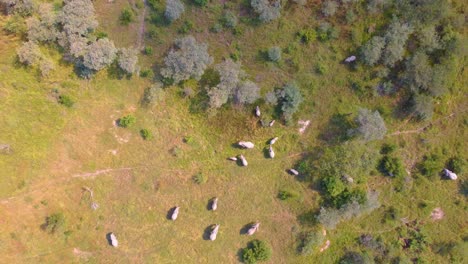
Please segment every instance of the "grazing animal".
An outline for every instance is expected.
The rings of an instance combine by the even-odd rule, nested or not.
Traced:
[[[270,158],[274,158],[275,157],[275,153],[271,145],[269,147],[269,154]]]
[[[261,112],[259,106],[256,106],[255,113],[256,117],[260,117],[261,116]]]
[[[241,160],[242,166],[247,166],[248,164],[248,163],[244,156],[243,155],[239,155],[239,159]]]
[[[304,133],[307,128],[310,124],[310,120],[300,120],[299,119],[298,124],[302,126],[299,129],[299,133],[302,134]]]
[[[299,174],[299,172],[297,170],[293,169],[289,169],[288,171],[295,176],[298,176]]]
[[[458,177],[455,173],[449,170],[444,168],[443,173],[444,171],[445,176],[452,180],[456,180]]]
[[[171,216],[171,218],[173,221],[177,219],[179,212],[180,207],[175,207],[175,208]]]
[[[238,145],[243,148],[250,149],[254,148],[254,144],[252,142],[244,141],[240,141],[239,140]]]
[[[345,59],[346,64],[347,63],[354,62],[356,60],[356,56],[352,55],[354,56],[351,56]]]
[[[275,137],[271,139],[269,143],[271,145],[275,144],[278,139],[278,137]]]
[[[118,247],[118,241],[114,233],[110,233],[109,236],[111,244],[114,247]]]
[[[276,120],[273,120],[269,122],[269,127],[272,127],[274,125],[275,121]]]
[[[211,206],[211,210],[214,211],[217,209],[218,199],[216,196],[212,201]]]
[[[218,231],[220,226],[219,224],[216,224],[212,231],[211,230],[210,236],[211,237],[209,237],[211,241],[212,241],[216,240]]]
[[[228,160],[235,161],[239,160],[236,158],[238,157],[229,157]]]
[[[257,222],[254,224],[248,229],[247,234],[248,236],[249,234],[249,236],[254,234],[258,229],[260,224],[260,222]]]

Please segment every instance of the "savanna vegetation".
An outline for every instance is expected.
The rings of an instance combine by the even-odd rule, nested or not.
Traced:
[[[87,0],[0,0],[0,168],[0,252],[4,263],[466,263],[468,258],[467,207],[467,138],[466,2],[458,0],[329,0],[323,1],[289,0],[208,1],[204,0],[91,1]],[[241,140],[254,142],[254,149],[240,149],[235,143]],[[246,158],[248,166],[227,159],[240,155]],[[215,241],[209,239],[214,224],[220,224]],[[253,235],[247,235],[248,227],[261,223]],[[176,206],[179,210],[177,220],[170,220]],[[211,207],[216,196],[217,210]]]

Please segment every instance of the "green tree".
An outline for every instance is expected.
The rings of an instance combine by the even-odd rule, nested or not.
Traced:
[[[283,115],[284,119],[287,121],[291,120],[294,113],[298,111],[300,105],[303,101],[303,98],[299,89],[295,82],[285,84],[281,89],[277,90],[276,96],[278,100],[278,103]]]
[[[378,111],[373,112],[367,109],[360,108],[358,112],[358,116],[356,118],[356,123],[358,124],[358,128],[355,130],[365,141],[369,141],[383,139],[387,131],[384,120],[383,119]]]
[[[363,59],[364,63],[365,63],[370,66],[372,66],[376,64],[380,59],[382,55],[384,47],[385,47],[385,38],[377,36],[373,36],[364,46],[361,47],[361,52]]]
[[[129,25],[132,21],[133,23],[134,18],[134,14],[132,10],[128,8],[124,8],[121,12],[119,19],[121,24],[124,25]]]

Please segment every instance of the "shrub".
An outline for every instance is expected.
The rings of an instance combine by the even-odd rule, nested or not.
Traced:
[[[310,255],[314,253],[318,248],[320,246],[323,244],[325,238],[321,232],[316,231],[313,231],[309,232],[303,237],[299,247],[299,253],[302,255]]]
[[[119,19],[121,24],[124,25],[128,25],[134,20],[134,16],[133,11],[128,8],[124,8],[121,12]]]
[[[453,157],[449,159],[447,163],[447,168],[453,172],[459,174],[457,173],[461,173],[464,171],[465,163],[466,163],[465,160],[459,157]]]
[[[382,145],[380,152],[382,154],[390,154],[394,152],[397,148],[398,147],[394,144],[390,144],[386,143]]]
[[[330,176],[326,177],[321,180],[321,184],[323,188],[329,196],[334,197],[338,196],[339,195],[346,189],[345,185],[341,179],[337,177],[333,176]]]
[[[254,240],[250,242],[249,242],[248,246],[241,251],[242,259],[244,263],[251,264],[255,263],[259,261],[266,261],[270,259],[271,258],[272,250],[270,246],[266,242],[258,240]]]
[[[42,77],[45,77],[49,75],[51,71],[55,68],[54,65],[54,64],[51,60],[47,59],[42,59],[39,64],[39,66],[40,72]]]
[[[3,27],[3,30],[5,30],[7,34],[13,34],[22,35],[26,33],[27,29],[24,18],[18,14],[14,14],[16,15],[11,16],[6,22]]]
[[[83,64],[87,69],[98,71],[111,64],[115,59],[117,55],[117,50],[115,47],[113,42],[107,39],[99,39],[88,47],[83,57]]]
[[[328,71],[328,69],[326,65],[320,62],[318,62],[315,66],[315,71],[318,73],[323,75],[324,74]]]
[[[236,27],[238,23],[238,19],[236,15],[233,13],[229,11],[227,11],[224,15],[222,21],[224,26],[230,28],[234,28]]]
[[[141,129],[140,132],[140,134],[144,140],[149,140],[153,138],[153,136],[151,132],[152,131],[150,131],[147,129]]]
[[[210,30],[215,33],[218,33],[222,31],[222,25],[218,23],[217,23],[213,25]]]
[[[310,43],[312,40],[316,39],[316,31],[313,29],[303,29],[299,31],[298,34],[297,34],[301,42],[302,42],[306,44]]]
[[[136,70],[137,65],[138,61],[138,52],[136,49],[128,48],[122,48],[119,53],[118,60],[118,64],[121,69],[127,73],[130,74],[134,73]]]
[[[391,23],[385,35],[386,46],[385,47],[382,58],[384,64],[389,67],[393,67],[396,63],[402,59],[406,49],[406,43],[410,35],[413,31],[412,27],[405,23],[402,23],[395,18]]]
[[[385,38],[377,36],[373,36],[367,43],[361,47],[361,55],[365,64],[372,66],[376,64],[380,59],[382,55],[383,51],[385,47]]]
[[[143,51],[145,55],[152,55],[153,53],[153,48],[149,46],[145,46]]]
[[[63,105],[70,108],[74,105],[75,102],[72,99],[72,98],[67,95],[60,95],[58,99],[58,102]]]
[[[18,58],[21,63],[28,65],[32,65],[38,63],[42,56],[41,52],[38,45],[31,41],[30,41],[23,43],[23,44],[17,51]]]
[[[46,216],[46,221],[44,225],[44,229],[48,232],[50,233],[54,233],[59,230],[62,229],[65,224],[65,218],[63,214],[61,213],[55,213],[51,215],[47,217]]]
[[[175,49],[171,49],[171,50],[164,60],[166,66],[161,70],[161,74],[166,78],[171,79],[177,84],[184,80],[192,78],[199,80],[207,67],[209,65],[213,62],[213,58],[208,53],[208,48],[206,44],[198,43],[192,35],[175,40]]]
[[[281,54],[282,52],[280,47],[276,46],[268,49],[268,57],[270,61],[275,62],[279,62],[281,59]]]
[[[39,18],[33,17],[27,18],[26,22],[28,29],[28,39],[37,42],[54,42],[59,35],[59,33],[56,26],[57,22],[57,17],[50,4],[41,4],[38,11],[39,15]]]
[[[323,15],[328,17],[329,16],[333,16],[336,12],[338,8],[338,3],[334,1],[328,0],[324,2],[322,6],[321,11]]]
[[[353,252],[348,252],[340,259],[339,264],[356,264],[373,263],[373,259],[372,261],[368,256],[361,253],[356,252],[352,251]]]
[[[265,22],[269,22],[275,20],[280,17],[281,7],[281,1],[277,0],[275,0],[271,2],[267,0],[251,0],[251,5],[255,12],[259,14],[259,17],[260,21]]]
[[[207,5],[208,1],[209,0],[193,0],[195,4],[201,7],[203,7]]]
[[[184,4],[179,0],[166,0],[166,8],[164,14],[167,20],[168,18],[169,22],[172,22],[176,20],[184,13],[185,9]]]
[[[140,77],[147,78],[145,77],[150,77],[150,79],[153,75],[153,71],[150,69],[144,69],[140,71]]]
[[[332,25],[327,22],[321,22],[317,28],[317,39],[319,39],[321,41],[326,41],[330,39],[331,32],[332,30]]]
[[[65,40],[62,44],[58,43],[63,47],[70,48],[71,43],[72,45],[76,39],[81,36],[86,36],[95,29],[98,25],[95,14],[94,5],[90,0],[71,0],[67,1],[64,1],[64,5],[61,11],[58,15],[58,21],[61,25],[66,36]]]
[[[203,173],[198,173],[193,176],[193,181],[197,184],[202,184],[206,183],[208,179],[207,178]]]
[[[119,120],[119,126],[125,128],[129,127],[135,124],[136,122],[136,118],[132,115],[128,115],[126,116],[125,116],[120,119]]]
[[[105,32],[99,31],[95,33],[96,39],[99,39],[108,38],[108,34]]]
[[[278,102],[284,118],[287,121],[291,120],[293,115],[298,109],[303,100],[302,96],[299,89],[296,84],[292,82],[287,84],[277,91]]]
[[[378,111],[373,112],[369,111],[371,110],[360,108],[356,120],[358,127],[355,131],[366,141],[370,141],[379,139],[383,139],[387,131],[385,124],[383,119]]]
[[[244,80],[238,84],[234,93],[233,98],[234,103],[239,104],[251,104],[255,102],[260,96],[259,94],[260,92],[260,88],[253,82],[248,80]]]
[[[405,72],[403,78],[404,82],[408,85],[409,89],[414,93],[428,91],[430,86],[432,85],[432,79],[433,75],[432,68],[429,63],[429,57],[423,52],[418,51],[410,59],[406,61],[405,66]]]
[[[385,156],[380,160],[378,167],[379,171],[385,175],[393,177],[400,177],[404,176],[405,172],[403,165],[400,159],[395,157]]]
[[[183,34],[185,34],[189,32],[193,29],[193,25],[194,26],[192,22],[188,20],[185,20],[182,26],[178,29],[178,33]]]
[[[438,154],[432,153],[433,154],[426,155],[423,157],[423,161],[419,165],[419,169],[423,175],[430,177],[434,177],[438,175],[441,170],[441,168],[443,165],[441,158]]]
[[[414,113],[419,120],[429,120],[432,118],[434,109],[433,102],[432,103],[433,99],[430,96],[422,94],[414,94],[410,100],[411,107],[411,111]]]
[[[143,105],[147,106],[152,104],[158,101],[161,101],[164,97],[165,93],[161,85],[157,83],[154,84],[146,89],[145,90],[141,101]]]
[[[278,198],[281,200],[287,200],[294,197],[295,196],[292,192],[285,190],[280,190],[278,193]]]

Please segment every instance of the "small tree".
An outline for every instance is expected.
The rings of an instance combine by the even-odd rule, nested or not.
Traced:
[[[55,213],[51,215],[47,217],[46,216],[46,221],[44,225],[45,232],[46,231],[50,233],[54,233],[59,230],[62,229],[65,224],[65,218],[63,214],[61,213]]]
[[[86,52],[83,57],[83,63],[86,68],[93,70],[98,71],[111,64],[116,58],[117,50],[114,45],[114,43],[106,38],[100,39],[93,43],[88,47]]]
[[[277,90],[277,94],[276,94],[280,108],[283,114],[284,119],[287,121],[291,120],[293,115],[298,109],[303,100],[303,98],[297,85],[293,82],[287,84],[281,89]]]
[[[235,28],[236,27],[238,23],[238,19],[236,15],[230,11],[227,11],[224,15],[222,21],[225,27],[231,28]]]
[[[259,261],[266,261],[270,259],[271,258],[272,250],[270,246],[264,241],[256,240],[252,240],[254,241],[249,242],[247,248],[242,249],[242,258],[243,262],[249,264],[253,264]]]
[[[383,139],[387,131],[384,121],[377,110],[373,114],[370,110],[360,108],[356,120],[358,127],[355,131],[366,141],[376,140],[379,139]]]
[[[122,48],[124,49],[120,49],[120,52],[118,58],[118,64],[121,69],[130,74],[134,73],[136,71],[136,67],[138,62],[138,55],[137,57],[138,52],[136,49],[126,48]]]
[[[35,17],[31,17],[26,20],[28,31],[28,39],[33,41],[40,42],[54,42],[59,35],[57,28],[57,23],[58,23],[56,14],[54,13],[53,8],[51,4],[41,4],[38,11],[39,13],[39,19]]]
[[[163,89],[161,84],[156,83],[146,89],[145,90],[141,101],[142,105],[147,106],[152,104],[158,101],[161,101],[164,97],[165,93]]]
[[[265,22],[269,22],[275,20],[280,17],[281,7],[281,3],[279,0],[275,0],[271,2],[267,0],[251,0],[251,5],[255,12],[259,14],[259,17],[260,21]]]
[[[281,59],[281,54],[282,52],[280,47],[276,46],[268,49],[268,57],[270,61],[275,62],[279,62]]]
[[[247,80],[242,82],[237,85],[236,90],[233,97],[234,97],[234,102],[238,104],[251,104],[255,102],[260,96],[259,95],[260,89],[254,82]]]
[[[328,0],[323,3],[321,11],[323,15],[328,17],[329,16],[333,16],[336,12],[338,8],[338,3],[334,1],[330,0]]]
[[[384,48],[385,46],[385,38],[377,36],[373,36],[364,46],[361,47],[361,52],[363,60],[367,65],[372,66],[376,64],[380,59]]]
[[[406,63],[406,70],[404,76],[404,81],[409,87],[412,92],[428,91],[432,83],[433,72],[431,67],[429,63],[429,59],[427,55],[423,52],[416,52]]]
[[[432,117],[434,109],[432,97],[422,94],[416,94],[412,97],[411,102],[412,106],[411,109],[414,114],[421,120],[430,120]]]
[[[51,60],[47,59],[42,59],[40,62],[39,67],[41,74],[42,77],[45,77],[49,75],[51,71],[55,68],[54,65],[54,64]]]
[[[38,45],[31,41],[30,41],[23,43],[23,44],[17,51],[18,58],[21,63],[28,65],[32,65],[38,63],[42,57],[42,55]]]
[[[134,15],[131,9],[127,8],[124,8],[121,13],[119,19],[121,24],[124,25],[129,25],[134,19]]]
[[[119,123],[118,123],[120,127],[126,128],[131,126],[135,124],[136,122],[136,118],[132,115],[128,115],[119,119]]]
[[[164,14],[166,18],[167,19],[171,22],[172,22],[178,19],[184,13],[185,9],[184,4],[179,0],[166,0],[166,8]]]
[[[382,59],[384,64],[389,67],[393,67],[396,63],[402,59],[406,49],[406,43],[410,35],[413,31],[412,27],[405,23],[403,23],[394,18],[389,27],[385,35],[386,45],[383,55]]]
[[[166,66],[161,70],[161,74],[166,78],[171,79],[177,84],[182,81],[192,78],[199,80],[206,68],[213,62],[213,58],[208,53],[208,46],[203,43],[198,43],[192,35],[175,40],[175,48],[171,50],[164,60]]]

